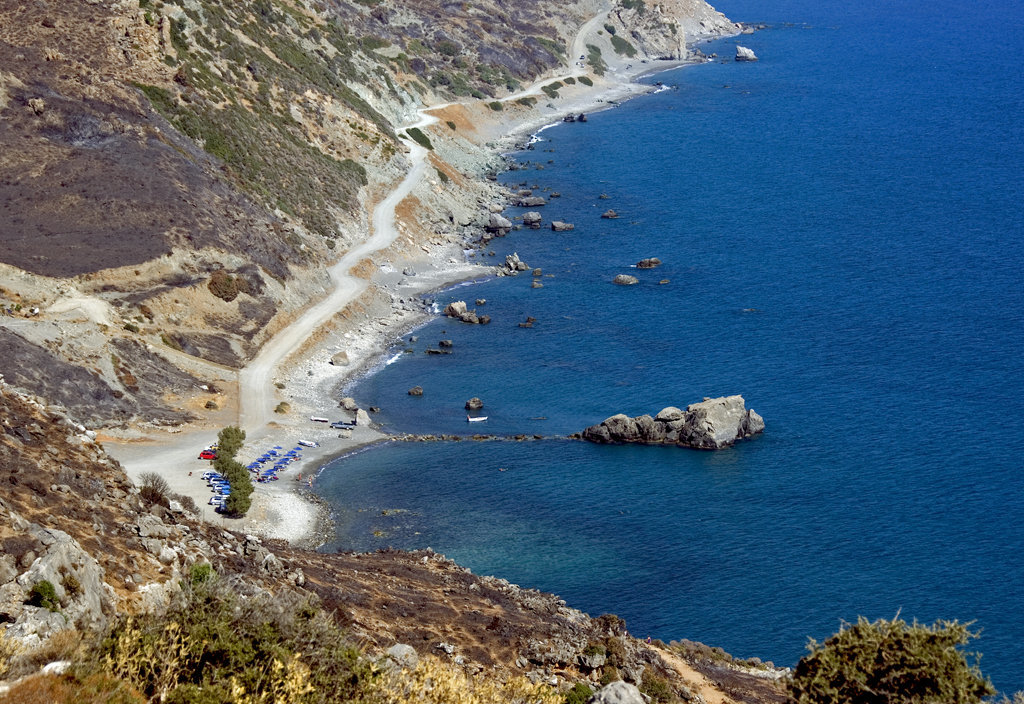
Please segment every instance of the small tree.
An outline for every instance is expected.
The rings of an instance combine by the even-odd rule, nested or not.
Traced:
[[[145,472],[140,477],[141,481],[140,492],[141,498],[148,504],[160,504],[164,506],[168,505],[170,490],[168,482],[160,475],[154,472]]]
[[[789,694],[797,704],[939,704],[943,703],[972,704],[996,692],[989,680],[983,677],[977,665],[978,654],[961,652],[958,648],[978,636],[969,629],[970,624],[938,620],[933,626],[906,623],[899,619],[870,622],[861,617],[855,625],[844,624],[840,631],[821,644],[811,640],[808,646],[809,654],[799,662],[788,683]]]
[[[218,435],[218,455],[223,454],[231,458],[235,456],[244,443],[246,435],[244,430],[242,430],[236,426],[227,426],[220,431]]]

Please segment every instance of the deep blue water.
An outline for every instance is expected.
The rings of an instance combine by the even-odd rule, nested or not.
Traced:
[[[634,100],[577,124],[548,129],[504,181],[561,192],[541,212],[576,224],[575,232],[518,231],[492,244],[498,260],[511,250],[544,272],[542,289],[530,289],[530,276],[489,281],[439,294],[438,303],[486,298],[489,327],[439,320],[418,331],[414,351],[349,390],[365,405],[379,405],[388,428],[414,432],[468,433],[463,402],[474,395],[485,400],[486,432],[565,435],[620,411],[633,415],[738,392],[768,423],[764,436],[718,453],[643,447],[600,447],[557,439],[520,443],[391,444],[332,464],[319,479],[319,490],[335,506],[340,534],[328,549],[435,548],[474,570],[557,593],[585,612],[617,612],[636,636],[700,640],[735,653],[794,665],[809,636],[821,640],[858,616],[977,620],[983,670],[1003,692],[1024,689],[1024,498],[1022,492],[1024,365],[1024,176],[1024,10],[1017,2],[726,0],[717,6],[735,20],[768,22],[771,28],[738,40],[762,57],[758,64],[712,63],[656,76],[677,89]],[[451,356],[424,355],[442,337],[456,343]],[[633,288],[609,284],[616,273],[635,273],[642,281]],[[634,271],[629,265],[653,255],[664,261],[656,270]],[[704,48],[731,58],[736,38]],[[599,219],[609,206],[622,215],[617,221]],[[532,330],[516,326],[529,315],[538,319]],[[424,397],[405,394],[419,383]]]

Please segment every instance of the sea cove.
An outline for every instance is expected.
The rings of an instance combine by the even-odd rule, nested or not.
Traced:
[[[526,442],[390,444],[333,463],[319,476],[318,490],[333,506],[339,535],[326,549],[435,548],[474,570],[558,594],[585,612],[617,612],[636,636],[700,640],[737,654],[795,664],[809,635],[822,639],[856,616],[978,620],[983,669],[1002,692],[1023,689],[1024,625],[1014,594],[1024,580],[1024,533],[1020,475],[1024,337],[1022,133],[1021,10],[1007,1],[969,7],[949,2],[835,3],[734,1],[718,7],[735,20],[770,23],[769,29],[738,40],[762,58],[757,64],[713,63],[654,76],[670,89],[547,131],[500,180],[548,196],[542,231],[519,230],[490,244],[496,264],[512,251],[543,272],[537,289],[528,273],[446,291],[435,302],[486,299],[487,327],[436,319],[394,347],[402,357],[348,390],[364,405],[380,406],[384,427],[397,432],[468,433],[463,402],[483,398],[487,432],[546,437]],[[643,447],[602,447],[559,439],[620,411],[632,415],[739,392],[767,421],[765,435],[718,453]],[[969,27],[1001,28],[980,44],[967,40]],[[609,282],[619,272],[636,275],[639,285],[619,288]],[[453,340],[452,355],[425,355],[441,339]],[[731,59],[736,39],[704,47]],[[630,266],[653,255],[663,266],[642,272]],[[554,218],[576,224],[572,232],[550,232]],[[599,218],[609,206],[621,215],[616,221]]]

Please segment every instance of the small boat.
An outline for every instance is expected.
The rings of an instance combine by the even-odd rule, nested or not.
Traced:
[[[488,418],[487,416],[475,417],[466,416],[467,422],[482,422],[487,420]]]

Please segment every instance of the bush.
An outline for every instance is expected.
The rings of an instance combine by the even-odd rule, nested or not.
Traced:
[[[199,508],[194,499],[190,496],[179,494],[173,494],[172,498],[180,504],[182,508],[194,514],[199,514]]]
[[[675,699],[675,695],[671,687],[666,679],[657,675],[649,668],[645,668],[642,674],[640,687],[639,688],[642,693],[650,697],[653,702],[667,703]]]
[[[59,611],[59,602],[54,585],[50,582],[46,580],[41,580],[32,586],[27,595],[27,603],[33,606],[44,608],[54,612]]]
[[[144,694],[147,700],[196,704],[200,702],[266,702],[322,704],[331,701],[361,701],[371,675],[370,668],[359,659],[359,652],[330,616],[305,599],[289,593],[242,598],[237,595],[237,586],[225,580],[214,579],[183,584],[181,596],[163,615],[121,616],[89,658],[92,668],[119,679]]]
[[[275,407],[274,412],[278,414],[285,414],[289,413],[291,409],[289,403],[282,401]]]
[[[63,576],[61,583],[62,586],[69,597],[73,598],[79,595],[82,591],[81,583],[74,575],[68,574]]]
[[[209,582],[216,576],[212,566],[208,563],[198,563],[192,565],[189,574],[190,585],[194,587],[198,585],[205,584]]]
[[[613,48],[617,54],[624,55],[631,58],[635,56],[637,52],[630,42],[618,36],[612,36],[611,41]]]
[[[538,101],[534,98],[528,96],[520,98],[516,101],[519,104],[529,108],[534,106],[536,103]]]
[[[124,330],[134,333],[140,333],[140,330],[139,326],[131,322],[129,322],[124,325]]]
[[[564,704],[586,704],[590,699],[593,694],[593,690],[589,686],[581,682],[577,682],[565,695]]]
[[[607,68],[602,56],[600,48],[595,45],[589,44],[587,45],[588,54],[587,61],[596,75],[603,76]]]
[[[589,87],[593,87],[593,80],[586,76],[582,76],[578,78],[579,83],[583,84]]]
[[[424,704],[491,704],[498,702],[505,704],[557,704],[565,700],[555,689],[545,684],[533,684],[525,676],[517,676],[503,682],[492,676],[467,674],[458,667],[431,657],[423,657],[414,670],[401,670],[373,683],[373,701],[382,704],[407,704],[411,702],[420,702]]]
[[[487,104],[492,111],[503,111],[503,104],[499,101],[493,101]]]
[[[425,148],[429,150],[433,149],[432,145],[428,137],[419,128],[411,127],[406,130],[407,135],[416,142]]]
[[[147,505],[159,504],[164,506],[168,506],[170,493],[170,487],[166,480],[158,474],[153,472],[145,472],[140,477],[141,482],[140,491],[140,496]]]
[[[789,694],[797,704],[822,704],[836,702],[852,704],[896,704],[973,703],[995,693],[993,686],[979,671],[976,654],[961,652],[958,648],[978,636],[966,624],[939,620],[932,626],[907,623],[899,619],[870,622],[861,617],[855,625],[844,624],[840,631],[821,644],[811,640],[808,646],[809,654],[799,662],[788,683]]]
[[[452,130],[455,131],[457,128],[456,122],[450,120],[446,121],[446,125]]]

